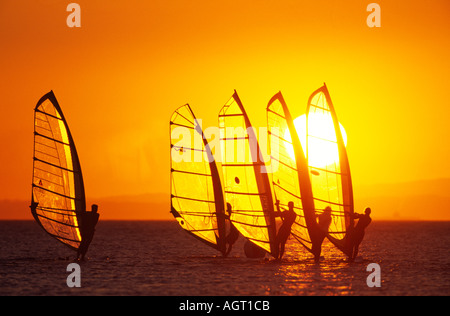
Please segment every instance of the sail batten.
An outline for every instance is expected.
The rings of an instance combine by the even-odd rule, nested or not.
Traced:
[[[49,192],[49,193],[57,195],[68,199],[82,201],[80,198],[77,198],[70,196],[65,195],[45,188],[34,184],[32,184],[33,189],[34,188],[38,188],[45,191]],[[38,177],[37,179],[39,179]],[[49,180],[48,182],[50,182]]]
[[[37,215],[41,218],[43,218],[45,219],[59,224],[62,225],[74,228],[77,228],[77,226],[67,223],[62,223],[52,218],[41,215]],[[62,213],[53,212],[51,213],[58,214],[64,214]],[[55,235],[55,236],[60,237],[62,236]],[[70,216],[68,213],[67,216]],[[43,208],[42,210],[44,210]],[[74,239],[73,241],[75,241]]]
[[[70,169],[65,168],[51,163],[47,161],[42,160],[35,157],[33,159],[36,161],[38,161],[51,166],[62,170],[74,173],[80,173],[80,171],[78,171]],[[35,169],[42,170],[36,167],[35,167]]]
[[[47,136],[37,132],[35,132],[35,135],[38,136],[42,137],[57,143],[68,146],[72,145],[70,143],[66,143],[60,140],[53,138]],[[42,143],[36,142],[37,145],[43,145]]]
[[[266,165],[262,158],[261,152],[255,132],[239,97],[235,92],[228,102],[223,106],[219,114],[220,139],[222,158],[222,167],[224,179],[224,186],[225,200],[231,207],[230,220],[240,233],[253,243],[275,257],[279,256],[276,244],[276,228],[271,189],[268,175],[265,171]]]

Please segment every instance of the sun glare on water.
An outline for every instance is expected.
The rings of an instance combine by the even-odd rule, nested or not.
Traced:
[[[331,116],[319,113],[309,114],[308,127],[309,131],[308,146],[307,150],[306,114],[300,116],[294,119],[294,125],[301,143],[302,148],[305,154],[308,158],[308,165],[320,168],[324,168],[328,165],[339,162],[339,155],[336,140],[336,136],[333,123]],[[347,144],[347,135],[344,128],[340,122],[339,124],[341,133],[345,147]],[[294,149],[291,147],[287,149],[289,156],[293,159],[295,159]],[[291,137],[288,129],[287,129],[284,136],[286,140],[291,141]]]

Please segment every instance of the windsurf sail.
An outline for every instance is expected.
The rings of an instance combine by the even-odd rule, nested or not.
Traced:
[[[203,133],[200,121],[196,118],[189,105],[187,104],[175,110],[170,121],[171,145],[171,212],[183,229],[210,246],[224,254],[226,249],[225,236],[225,226],[224,199],[219,174],[210,146]]]
[[[312,252],[312,243],[314,238],[316,222],[310,181],[308,173],[308,167],[293,120],[280,91],[269,102],[267,109],[267,120],[271,157],[271,161],[273,178],[272,182],[276,200],[280,200],[280,208],[287,210],[289,201],[294,203],[294,210],[297,215],[295,222],[291,228],[291,234],[307,249]]]
[[[321,214],[326,207],[330,206],[332,210],[331,214],[332,221],[328,231],[328,237],[340,250],[349,255],[349,250],[345,245],[344,239],[349,228],[353,227],[353,194],[349,163],[345,146],[339,123],[326,85],[325,85],[313,92],[308,101],[307,112],[307,153],[314,203],[317,213]]]
[[[85,194],[82,174],[79,160],[73,139],[65,118],[53,92],[51,91],[42,97],[37,104],[34,111],[34,145],[31,210],[35,219],[45,231],[58,240],[74,250],[78,250],[82,241],[81,219],[86,210]]]
[[[222,167],[224,182],[225,201],[231,205],[232,209],[230,220],[243,236],[275,257],[279,256],[276,244],[276,224],[270,184],[266,168],[255,132],[236,90],[230,100],[224,105],[219,114],[220,139],[222,160]]]

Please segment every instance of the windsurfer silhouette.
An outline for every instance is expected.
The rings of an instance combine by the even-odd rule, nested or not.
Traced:
[[[358,222],[354,228],[349,232],[348,236],[348,240],[350,248],[350,253],[351,255],[349,259],[350,261],[354,261],[357,256],[360,244],[364,238],[365,232],[366,227],[370,224],[372,220],[370,216],[371,212],[371,208],[367,207],[363,214],[354,213],[353,216],[354,219],[358,219]]]
[[[239,232],[233,224],[230,219],[231,218],[232,208],[230,203],[227,203],[227,212],[226,219],[228,219],[230,224],[230,231],[229,233],[226,237],[226,242],[229,246],[227,250],[224,255],[225,258],[230,252],[231,252],[233,244],[235,243],[239,236]]]
[[[280,206],[280,202],[278,199],[275,204],[278,210],[277,215],[283,219],[283,222],[278,231],[276,238],[276,245],[279,249],[279,254],[277,259],[281,260],[284,253],[285,248],[285,244],[291,232],[291,227],[295,220],[297,215],[294,211],[294,204],[291,200],[288,204],[288,210],[281,211]]]
[[[330,206],[328,206],[324,209],[323,213],[317,216],[319,229],[317,231],[316,237],[312,242],[312,251],[314,255],[314,257],[315,263],[319,263],[320,259],[321,252],[321,248],[323,241],[327,234],[329,229],[329,227],[332,221],[332,217],[331,214],[332,210]]]
[[[91,212],[84,212],[81,217],[81,224],[80,228],[82,237],[82,240],[78,249],[77,254],[77,260],[84,260],[87,250],[93,238],[95,231],[95,227],[98,222],[99,218],[98,209],[98,205],[94,204],[91,207]]]

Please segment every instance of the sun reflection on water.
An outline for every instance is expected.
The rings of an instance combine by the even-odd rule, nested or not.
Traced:
[[[322,246],[322,252],[325,256],[319,265],[315,263],[312,254],[305,250],[302,245],[291,238],[286,246],[286,251],[282,261],[279,265],[275,274],[279,279],[277,295],[350,295],[354,293],[352,286],[353,277],[349,277],[349,273],[341,273],[345,270],[348,270],[349,264],[345,261],[346,257],[329,242],[325,240]],[[274,289],[268,289],[267,294],[274,294]]]

